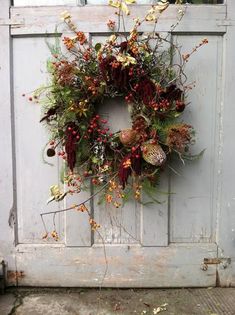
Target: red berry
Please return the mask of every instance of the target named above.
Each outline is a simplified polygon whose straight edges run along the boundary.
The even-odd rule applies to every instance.
[[[93,178],[92,181],[93,184],[97,184],[97,182],[98,184],[97,179]]]

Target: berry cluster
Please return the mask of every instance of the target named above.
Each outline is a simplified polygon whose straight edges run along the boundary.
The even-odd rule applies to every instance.
[[[100,115],[96,115],[90,120],[89,125],[87,130],[88,134],[89,135],[85,135],[84,138],[89,138],[101,143],[107,143],[108,141],[113,135],[112,133],[109,133],[109,128],[107,127],[102,127],[107,124],[107,120],[100,117]]]

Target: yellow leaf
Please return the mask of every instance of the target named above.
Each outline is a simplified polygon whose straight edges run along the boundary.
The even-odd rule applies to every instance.
[[[109,0],[109,5],[114,7],[119,8],[121,5],[122,4],[118,1]]]
[[[48,201],[47,203],[48,203],[54,200],[56,201],[60,201],[66,196],[67,192],[64,193],[60,191],[60,190],[58,185],[54,185],[50,187],[50,191],[51,197]]]
[[[127,4],[132,4],[137,2],[134,0],[125,0],[126,5]]]
[[[54,185],[50,187],[51,196],[55,197],[56,198],[62,194],[60,191],[59,186],[58,185]]]
[[[60,16],[63,21],[67,20],[71,18],[71,14],[66,10],[67,11],[63,11],[60,15]]]
[[[114,34],[110,36],[107,41],[108,43],[113,44],[116,40],[117,39],[116,34],[115,36]]]
[[[123,12],[127,15],[131,14],[130,13],[130,11],[125,3],[122,2],[121,4],[121,8]]]
[[[129,64],[136,64],[137,62],[135,58],[130,56],[131,55],[127,55],[119,54],[117,57],[117,61],[118,61],[123,64],[121,65],[124,67],[131,65]]]
[[[156,6],[157,11],[160,13],[161,13],[165,10],[166,10],[169,5],[169,4],[168,0],[167,2],[160,1],[162,2],[158,2],[158,4]]]

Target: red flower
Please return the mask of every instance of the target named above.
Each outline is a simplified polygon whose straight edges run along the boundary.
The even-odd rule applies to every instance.
[[[153,100],[155,97],[156,93],[156,89],[155,85],[149,78],[145,77],[139,82],[138,81],[138,85],[136,89],[136,92],[139,97],[143,102],[146,105],[148,105],[153,102]]]

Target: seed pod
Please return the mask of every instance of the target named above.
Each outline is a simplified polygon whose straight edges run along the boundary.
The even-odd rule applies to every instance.
[[[145,143],[142,147],[142,155],[145,161],[150,164],[157,166],[160,166],[164,164],[166,160],[166,155],[162,148],[159,144]]]
[[[52,157],[55,156],[55,150],[51,148],[48,148],[47,151],[47,155],[48,157]]]
[[[131,129],[125,129],[120,132],[119,137],[121,143],[126,146],[130,146],[136,142],[137,138],[137,132],[135,130]]]

